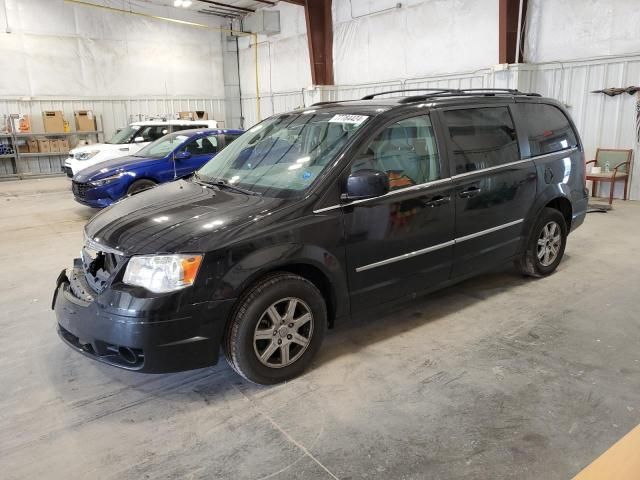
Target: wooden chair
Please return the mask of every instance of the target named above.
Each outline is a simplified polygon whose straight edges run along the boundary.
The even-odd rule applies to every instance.
[[[586,165],[593,164],[598,167],[601,167],[601,173],[586,173],[586,180],[593,181],[592,196],[596,196],[598,182],[610,182],[609,205],[612,204],[615,182],[624,180],[624,200],[627,200],[629,179],[632,167],[632,150],[612,149],[604,149],[598,148],[596,154],[596,159],[586,162]],[[609,162],[610,171],[605,173],[605,165]]]

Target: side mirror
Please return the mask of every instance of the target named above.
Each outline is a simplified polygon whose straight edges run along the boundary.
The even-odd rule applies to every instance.
[[[350,201],[371,198],[381,196],[389,192],[389,180],[387,174],[378,170],[368,169],[363,169],[352,173],[347,180],[346,192],[342,196],[342,200],[346,201]]]
[[[134,138],[134,143],[141,143],[145,142],[145,141],[144,137],[140,136]]]
[[[191,157],[191,153],[183,150],[179,152],[174,155],[175,160],[185,160],[190,158]]]

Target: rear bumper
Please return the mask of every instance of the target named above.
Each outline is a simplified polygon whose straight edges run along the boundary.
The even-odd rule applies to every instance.
[[[62,340],[75,350],[96,360],[121,368],[148,373],[166,373],[200,368],[216,364],[225,323],[233,301],[205,302],[180,308],[180,314],[170,313],[164,316],[156,310],[152,319],[145,316],[126,316],[112,312],[99,305],[97,301],[87,301],[77,298],[70,289],[69,280],[66,269],[59,276],[54,294],[52,306],[56,314],[58,325],[58,333]],[[140,311],[154,311],[154,307],[148,304],[155,299],[140,300]]]

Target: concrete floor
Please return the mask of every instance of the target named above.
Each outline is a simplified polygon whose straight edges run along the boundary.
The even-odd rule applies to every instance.
[[[151,376],[126,372],[94,362],[72,351],[57,338],[50,302],[56,276],[80,250],[82,226],[94,212],[73,202],[66,178],[0,183],[0,329],[0,469],[2,478],[86,478],[115,479],[143,478],[304,479],[327,478],[354,479],[460,479],[465,478],[569,479],[640,421],[640,203],[618,202],[609,214],[590,214],[584,226],[571,236],[565,257],[557,273],[543,280],[525,280],[510,271],[484,276],[416,301],[394,314],[355,323],[330,333],[311,372],[292,382],[274,387],[260,387],[244,382],[222,361],[217,367],[177,374]]]

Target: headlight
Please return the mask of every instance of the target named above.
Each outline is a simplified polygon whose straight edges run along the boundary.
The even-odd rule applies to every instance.
[[[74,154],[74,158],[81,161],[88,160],[92,158],[99,153],[99,150],[94,150],[92,151],[82,152]]]
[[[178,254],[180,255],[163,255],[133,256],[129,261],[124,275],[123,282],[130,285],[143,287],[154,293],[162,293],[174,291],[190,286],[194,283],[203,255]]]
[[[120,178],[123,176],[123,173],[117,173],[119,174],[112,175],[108,177],[101,179],[89,182],[91,185],[96,186],[102,186]]]

